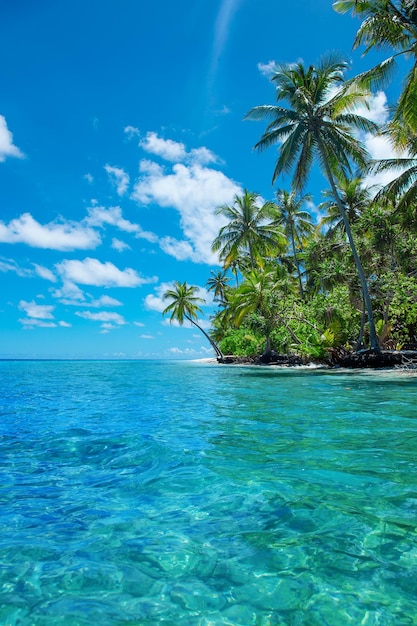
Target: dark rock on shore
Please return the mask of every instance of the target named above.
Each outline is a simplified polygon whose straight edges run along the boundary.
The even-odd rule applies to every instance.
[[[331,350],[329,358],[329,363],[332,367],[337,366],[347,368],[372,368],[377,369],[399,367],[417,367],[417,351],[413,350],[383,350],[379,351],[373,350],[362,350],[355,352],[349,352],[342,348]]]

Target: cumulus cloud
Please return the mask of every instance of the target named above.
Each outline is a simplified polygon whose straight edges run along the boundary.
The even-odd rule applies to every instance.
[[[166,160],[175,162],[182,161],[186,158],[186,154],[185,144],[168,139],[164,139],[158,136],[157,133],[151,131],[146,134],[144,139],[139,144],[145,151],[158,156]]]
[[[9,157],[24,158],[24,155],[18,147],[14,145],[13,140],[13,136],[8,128],[6,120],[4,116],[0,114],[0,162],[4,162],[8,156]]]
[[[136,238],[142,238],[147,240],[152,243],[155,243],[158,239],[154,233],[145,231],[137,224],[131,222],[122,217],[122,207],[117,206],[106,208],[102,206],[95,206],[88,208],[88,214],[85,221],[89,226],[102,227],[106,224],[113,226],[122,231],[134,234]]]
[[[125,319],[120,314],[112,312],[101,312],[79,311],[75,314],[80,317],[88,320],[101,322],[119,325],[125,325],[126,323]]]
[[[116,167],[106,164],[104,167],[112,183],[116,187],[116,191],[119,196],[121,196],[125,194],[128,188],[130,180],[129,175],[121,168]]]
[[[83,176],[83,178],[90,184],[92,184],[94,180],[93,176],[89,173],[88,173]]]
[[[165,160],[176,163],[182,162],[193,163],[197,163],[204,165],[217,162],[217,158],[215,154],[206,147],[200,147],[187,151],[185,145],[181,142],[177,142],[173,140],[161,138],[154,132],[150,131],[140,143],[140,147],[147,152],[160,157]],[[144,161],[145,166],[151,162]]]
[[[55,266],[65,282],[89,285],[109,287],[136,287],[151,282],[155,282],[156,278],[142,278],[133,268],[128,268],[121,270],[110,262],[101,263],[98,259],[91,258],[87,258],[83,260],[65,260]]]
[[[217,256],[211,252],[211,245],[225,219],[214,214],[214,210],[218,205],[231,203],[235,195],[243,192],[242,188],[220,171],[203,165],[196,160],[189,164],[177,163],[173,165],[171,171],[167,172],[157,164],[147,160],[140,163],[141,174],[134,187],[132,198],[143,205],[154,203],[162,207],[171,207],[177,210],[180,216],[180,225],[184,234],[184,243],[169,237],[161,238],[160,245],[164,251],[178,258],[213,264],[218,262]]]
[[[18,308],[24,311],[29,318],[40,319],[54,319],[53,310],[56,308],[52,305],[38,305],[33,301],[29,302],[22,300],[19,303]]]
[[[58,299],[63,304],[78,304],[84,301],[86,297],[84,293],[76,284],[69,280],[64,279],[62,286],[52,292],[53,297]]]
[[[86,225],[71,221],[66,221],[62,219],[43,225],[38,222],[32,217],[30,213],[24,213],[20,217],[12,220],[7,224],[0,220],[0,242],[7,243],[23,243],[36,248],[48,249],[64,251],[79,249],[89,249],[97,247],[101,242],[101,238],[97,232]]]

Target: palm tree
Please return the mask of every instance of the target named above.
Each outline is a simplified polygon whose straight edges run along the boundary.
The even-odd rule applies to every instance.
[[[211,270],[211,275],[206,284],[208,291],[213,291],[215,300],[219,301],[221,306],[225,306],[227,303],[227,296],[229,289],[230,277],[227,276],[227,270],[219,270],[217,271]]]
[[[306,236],[311,235],[314,229],[311,215],[306,211],[300,209],[306,201],[311,200],[311,196],[307,195],[299,196],[293,191],[289,192],[285,190],[277,190],[276,195],[277,200],[276,205],[278,213],[277,223],[283,227],[284,233],[291,243],[292,252],[297,272],[301,298],[304,299],[304,292],[300,267],[296,246],[301,247],[303,240]]]
[[[356,223],[364,211],[369,205],[371,201],[369,189],[363,186],[363,178],[359,175],[352,178],[345,176],[337,183],[338,193],[346,209],[346,213],[350,224]],[[333,195],[332,188],[323,192],[323,196],[327,199],[319,205],[319,209],[326,211],[327,215],[322,218],[321,225],[329,226],[328,232],[328,236],[332,236],[336,232],[345,233],[345,225],[340,213],[339,207]]]
[[[203,299],[195,295],[198,291],[198,287],[190,285],[184,282],[175,281],[173,289],[168,289],[163,295],[163,300],[171,300],[171,302],[163,311],[163,316],[171,312],[170,322],[178,321],[181,327],[186,319],[192,324],[197,327],[210,343],[214,350],[218,359],[223,359],[224,356],[220,349],[199,324],[195,321],[198,313],[202,313],[202,309],[198,305],[204,303]]]
[[[354,48],[365,45],[365,54],[373,48],[379,49],[390,47],[395,53],[372,69],[361,74],[354,79],[364,84],[382,85],[389,79],[395,69],[397,57],[401,56],[412,60],[412,66],[404,82],[403,89],[397,104],[394,117],[394,121],[402,120],[413,132],[417,132],[417,5],[415,0],[336,0],[333,4],[334,9],[341,14],[352,10],[352,15],[357,15],[364,19],[355,37]]]
[[[272,223],[273,205],[270,201],[260,205],[261,198],[258,194],[245,190],[242,196],[235,196],[233,206],[225,205],[220,206],[214,211],[218,215],[222,215],[228,219],[228,223],[222,227],[212,246],[212,250],[219,253],[220,258],[227,269],[243,255],[247,255],[252,269],[258,264],[262,264],[264,257],[272,254],[274,250],[282,244],[282,237],[277,230],[276,226]]]
[[[337,182],[344,172],[351,172],[351,161],[360,167],[365,167],[368,155],[364,147],[351,133],[355,130],[376,132],[377,124],[355,113],[355,108],[366,101],[369,94],[361,92],[353,85],[345,86],[344,79],[347,63],[329,55],[316,67],[311,65],[306,69],[302,63],[277,66],[272,80],[276,86],[277,105],[256,106],[246,115],[246,119],[271,120],[255,148],[262,150],[279,143],[279,153],[273,176],[273,182],[281,173],[294,171],[293,186],[295,190],[302,190],[316,157],[329,183],[343,221],[358,273],[369,322],[371,350],[380,350],[375,327],[368,285],[354,241],[345,207],[337,189]],[[288,101],[288,109],[281,105],[283,101]]]

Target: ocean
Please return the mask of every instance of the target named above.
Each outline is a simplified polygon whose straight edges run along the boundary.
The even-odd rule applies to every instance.
[[[169,361],[0,361],[0,625],[5,626],[123,626],[130,625],[211,626],[224,625],[265,626],[282,625],[417,625],[417,373],[408,371],[330,371],[290,368],[222,366],[199,362]]]

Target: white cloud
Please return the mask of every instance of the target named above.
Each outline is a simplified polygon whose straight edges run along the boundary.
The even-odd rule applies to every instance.
[[[355,113],[364,117],[380,125],[384,124],[387,122],[389,115],[387,104],[387,99],[386,94],[382,91],[380,91],[373,95],[372,95],[368,102],[368,107],[364,105],[359,106],[355,111]]]
[[[18,147],[13,144],[13,136],[8,128],[6,120],[4,116],[0,114],[0,162],[4,162],[7,157],[11,157],[24,158],[24,154],[20,150]]]
[[[138,327],[143,327],[146,325],[144,324],[143,323],[134,321],[133,324]]]
[[[53,305],[39,305],[34,302],[35,301],[27,302],[22,299],[19,303],[18,308],[24,311],[29,318],[42,319],[54,319],[54,316],[52,312],[55,308]]]
[[[214,264],[218,262],[218,257],[211,252],[211,245],[220,228],[224,223],[224,218],[214,215],[214,209],[219,205],[231,203],[236,194],[240,195],[243,190],[239,185],[219,171],[196,163],[189,165],[178,163],[172,166],[172,173],[167,173],[158,165],[145,160],[140,167],[141,175],[134,187],[132,198],[143,204],[155,203],[162,207],[174,207],[180,215],[180,225],[183,231],[185,239],[188,243],[188,248],[183,244],[168,237],[161,240],[161,245],[166,252],[182,259],[188,258],[196,262]]]
[[[154,336],[145,334],[141,334],[140,337],[142,339],[154,339]]]
[[[133,137],[141,135],[139,129],[133,126],[129,125],[124,128],[124,133],[127,135],[128,139],[132,139]]]
[[[122,209],[118,206],[106,208],[102,206],[94,206],[87,209],[87,214],[86,223],[92,226],[102,227],[105,224],[111,225],[116,227],[123,231],[127,232],[136,233],[140,228],[139,226],[123,218],[122,213]]]
[[[269,79],[273,78],[272,77],[276,71],[277,67],[277,63],[272,60],[266,63],[258,63],[257,66],[260,73],[265,77]]]
[[[63,321],[61,321],[57,324],[61,327],[71,327],[72,325],[70,323]]]
[[[76,284],[69,280],[64,280],[61,288],[57,289],[52,292],[53,297],[59,299],[62,304],[67,304],[71,305],[75,304],[79,304],[85,300],[85,294]]]
[[[54,322],[46,322],[42,320],[34,318],[27,318],[23,319],[19,319],[18,321],[23,325],[25,329],[29,329],[34,327],[49,328],[54,328],[58,325]]]
[[[87,258],[82,261],[78,260],[65,260],[55,266],[65,282],[80,284],[110,287],[134,287],[148,283],[155,282],[156,278],[144,278],[138,275],[136,271],[130,267],[123,270],[118,269],[115,265],[109,262],[102,263],[97,259]]]
[[[83,176],[83,178],[90,184],[92,184],[94,180],[93,176],[89,173],[88,173]]]
[[[122,325],[126,324],[125,319],[120,314],[112,312],[99,312],[95,313],[88,311],[79,311],[75,314],[82,318],[93,321],[97,321],[105,323],[109,323],[118,325]]]
[[[142,238],[147,240],[152,243],[157,242],[158,238],[154,233],[145,231],[137,224],[131,222],[123,218],[122,213],[122,209],[118,206],[106,208],[102,206],[95,206],[88,208],[88,214],[85,222],[90,226],[102,227],[106,224],[113,226],[124,232],[133,233],[136,238]]]
[[[6,273],[10,271],[15,272],[18,276],[23,277],[29,277],[34,274],[28,269],[20,268],[14,260],[8,259],[4,259],[0,261],[0,272]]]
[[[111,247],[116,250],[120,252],[131,248],[127,243],[115,238],[112,239]]]
[[[394,150],[392,143],[387,136],[374,135],[370,133],[363,133],[359,136],[373,160],[392,159],[407,155],[404,153],[401,154]],[[369,108],[362,106],[357,109],[356,113],[371,120],[380,125],[386,124],[389,118],[389,112],[386,94],[381,91],[369,98]],[[375,191],[379,188],[389,183],[400,174],[400,170],[392,170],[375,174],[368,174],[365,178],[365,185],[368,187],[373,187]]]
[[[168,236],[160,239],[160,246],[163,251],[178,260],[184,260],[192,258],[194,253],[193,249],[190,243],[186,241],[180,241],[174,238]]]
[[[154,154],[166,160],[176,162],[185,160],[187,154],[184,144],[173,140],[160,138],[155,132],[148,132],[143,140],[139,144],[144,150],[152,154]]]
[[[32,247],[64,251],[95,248],[101,243],[101,239],[98,233],[92,229],[76,222],[61,220],[42,225],[38,222],[28,213],[24,213],[20,217],[10,221],[7,225],[0,220],[0,242],[7,243],[23,243]]]
[[[128,188],[130,180],[129,175],[121,168],[116,167],[105,164],[104,168],[108,174],[112,184],[116,187],[116,191],[119,196],[121,196],[125,194]]]
[[[118,306],[123,306],[123,303],[116,299],[107,295],[104,295],[99,298],[90,302],[89,306],[97,307],[97,308],[101,307]]]
[[[33,265],[35,269],[37,275],[44,279],[52,282],[56,282],[58,280],[57,279],[54,273],[49,269],[43,266],[33,263]]]

